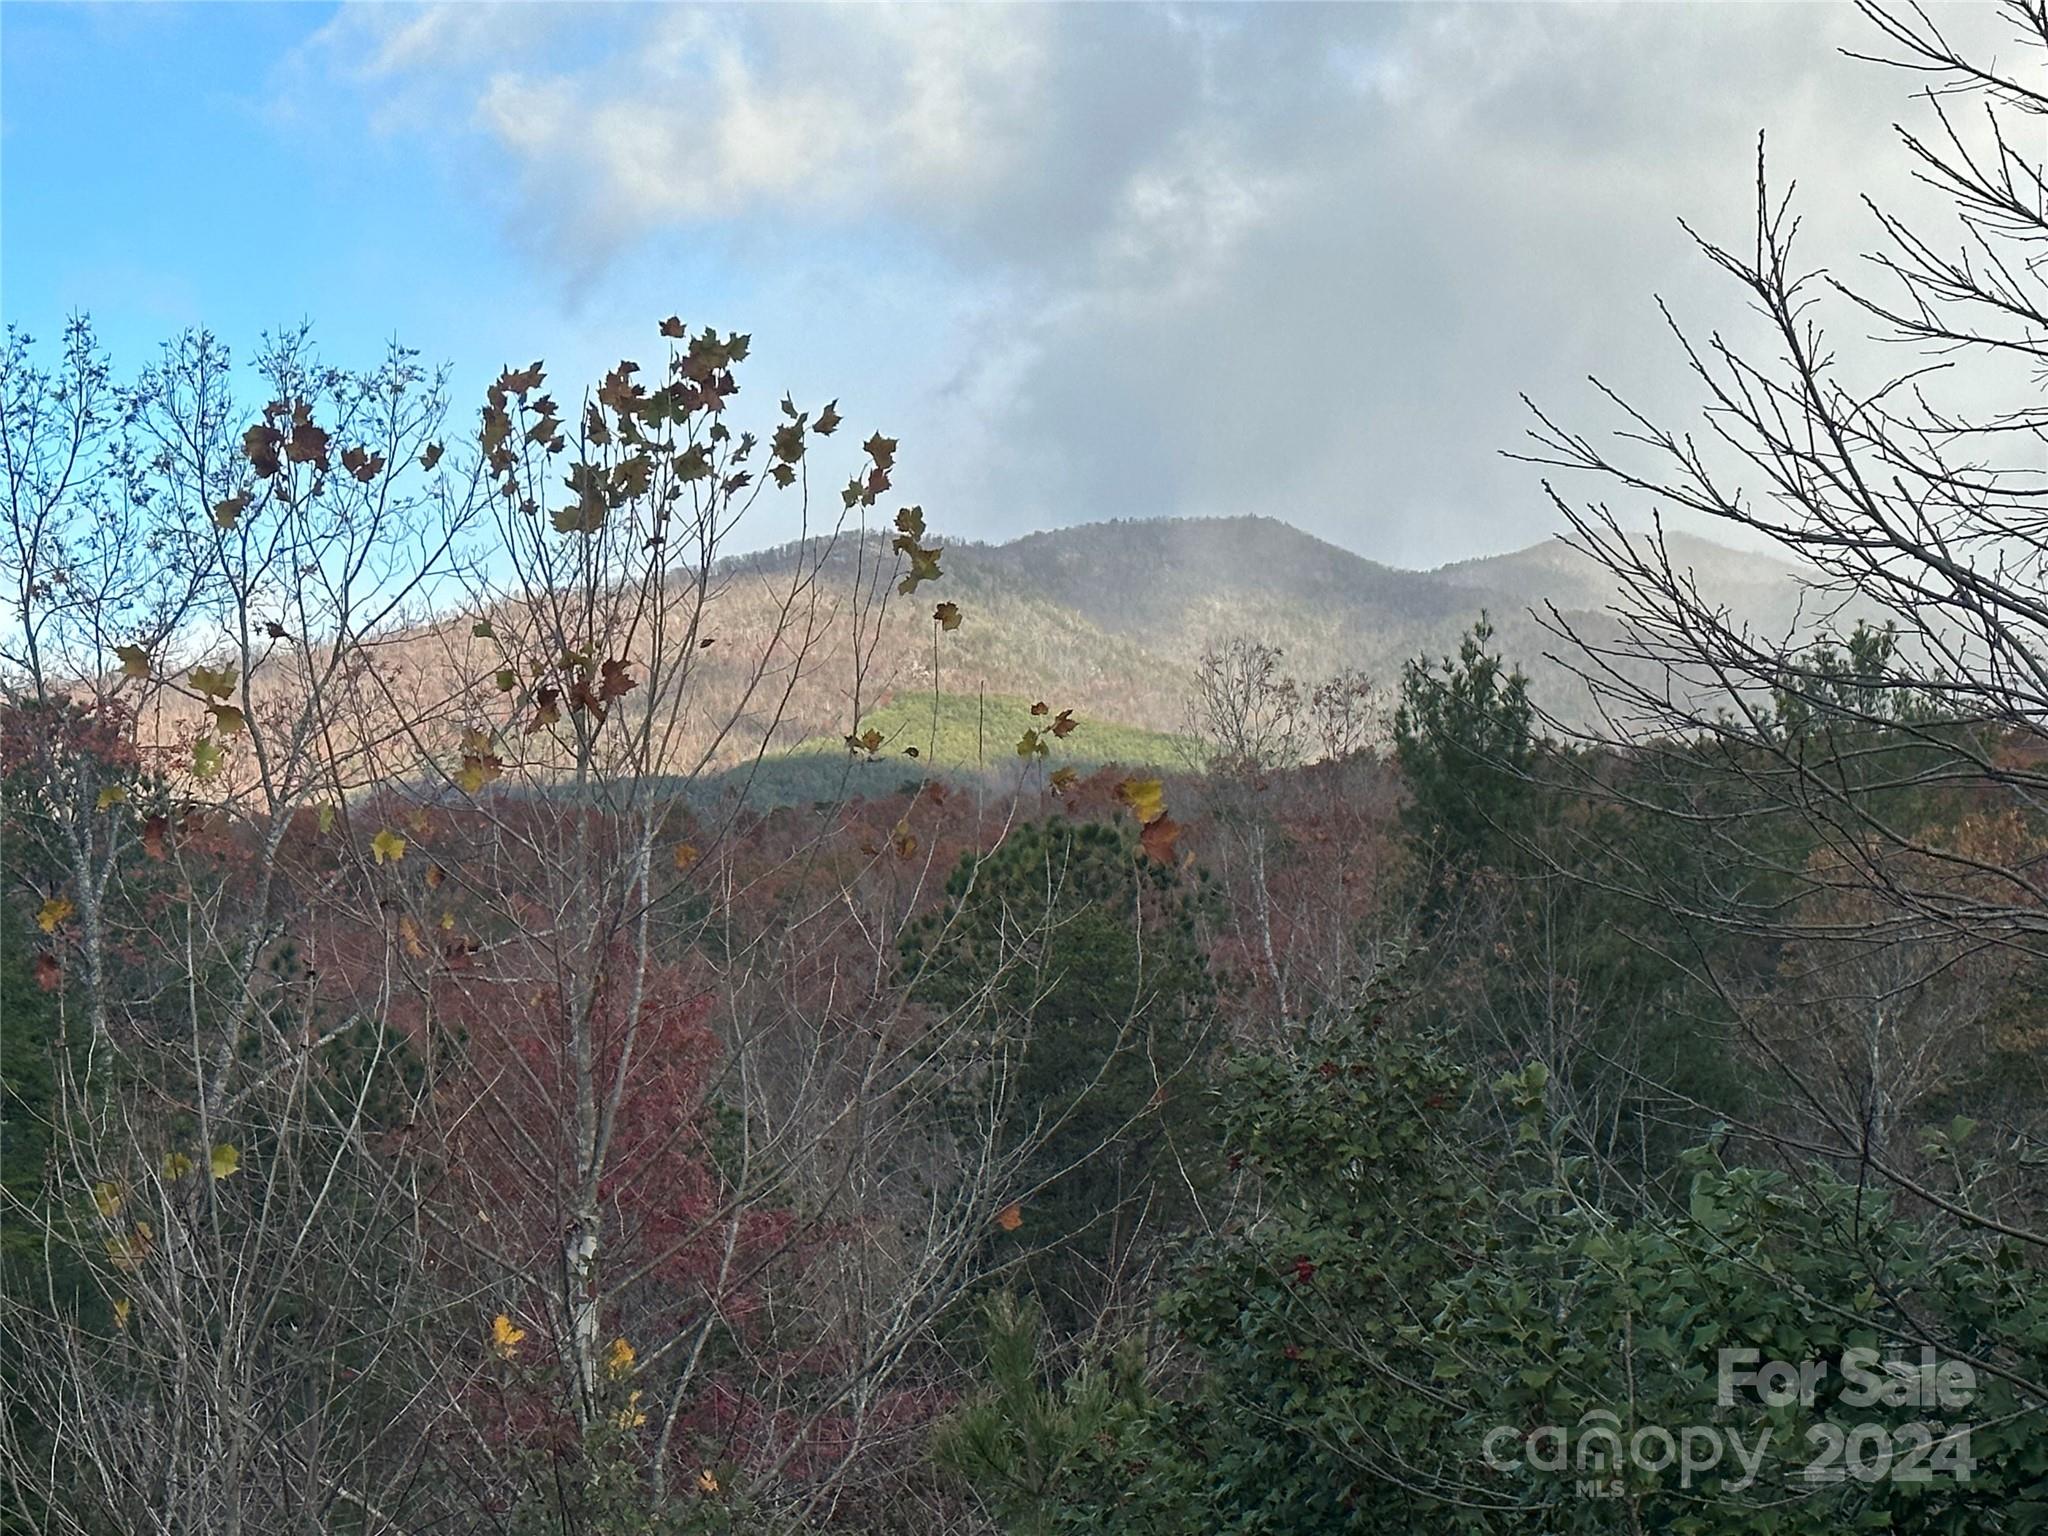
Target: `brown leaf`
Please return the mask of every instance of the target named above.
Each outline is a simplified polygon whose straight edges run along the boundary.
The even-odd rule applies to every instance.
[[[373,455],[358,447],[353,447],[344,451],[342,458],[344,467],[359,483],[368,484],[374,481],[384,468],[385,460],[381,455]]]
[[[996,1226],[1007,1232],[1013,1232],[1019,1229],[1024,1222],[1020,1206],[1016,1203],[1011,1203],[1000,1210],[994,1218]]]
[[[678,315],[671,315],[659,323],[659,333],[663,338],[680,339],[686,336],[686,328]]]
[[[307,420],[296,423],[285,445],[285,457],[293,463],[311,463],[318,469],[323,471],[329,468],[329,435],[322,429]]]
[[[534,716],[525,728],[525,734],[533,734],[560,722],[559,701],[561,697],[560,688],[548,687],[538,690],[535,696],[536,707]]]
[[[949,601],[940,603],[934,608],[933,619],[944,630],[950,632],[958,629],[962,622],[961,612],[957,604]]]
[[[600,694],[602,698],[608,700],[622,696],[638,686],[638,681],[627,674],[628,661],[623,660],[607,660],[602,663]]]
[[[1050,707],[1045,701],[1038,701],[1030,706],[1029,713],[1033,716],[1043,716],[1050,713]]]
[[[1077,728],[1078,723],[1072,716],[1071,710],[1062,709],[1051,723],[1050,730],[1054,737],[1063,739]]]
[[[1169,817],[1163,815],[1146,824],[1140,836],[1141,847],[1146,855],[1161,863],[1172,863],[1174,855],[1174,844],[1182,830],[1182,826]]]
[[[279,431],[266,423],[259,423],[248,428],[243,437],[243,451],[257,476],[266,479],[276,476],[281,466],[279,451],[284,439]]]
[[[165,839],[169,828],[168,818],[163,815],[154,815],[146,818],[140,840],[144,853],[153,860],[162,861],[166,856]]]
[[[431,471],[441,459],[445,450],[443,445],[437,442],[429,445],[421,454],[419,462],[422,470]]]

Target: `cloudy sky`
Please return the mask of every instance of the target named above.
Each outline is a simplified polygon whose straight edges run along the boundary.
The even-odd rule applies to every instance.
[[[903,439],[901,487],[950,535],[989,538],[1108,516],[1268,513],[1390,564],[1428,565],[1531,543],[1553,529],[1533,471],[1498,457],[1523,431],[1522,392],[1590,427],[1604,421],[1584,380],[1592,372],[1673,415],[1694,399],[1656,316],[1655,294],[1704,326],[1740,318],[1675,221],[1739,242],[1750,225],[1756,134],[1767,130],[1774,172],[1798,177],[1813,262],[1848,267],[1867,232],[1857,195],[1911,196],[1889,125],[1915,116],[1908,79],[1839,53],[1874,41],[1852,6],[1818,4],[882,6],[7,6],[0,14],[0,294],[8,320],[42,336],[82,309],[128,365],[177,327],[206,324],[243,350],[263,330],[309,318],[332,358],[366,362],[392,336],[452,364],[470,393],[503,363],[546,358],[558,382],[651,351],[653,322],[670,312],[756,336],[746,396],[767,407],[784,389]],[[1955,26],[1989,25],[1981,7],[1943,7]]]

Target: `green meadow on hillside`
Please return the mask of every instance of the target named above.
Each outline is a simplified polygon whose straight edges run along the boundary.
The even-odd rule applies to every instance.
[[[844,737],[820,735],[694,786],[691,797],[741,795],[756,805],[795,804],[843,795],[889,795],[935,773],[956,780],[981,778],[993,783],[1014,783],[1022,766],[1016,750],[1027,728],[1045,729],[1053,715],[1032,716],[1030,699],[1003,695],[974,696],[942,693],[900,696],[862,716],[860,734],[874,729],[882,739],[875,753],[850,752]],[[1079,715],[1076,729],[1060,741],[1046,734],[1045,771],[1068,765],[1084,773],[1108,764],[1142,768],[1183,768],[1199,758],[1188,741],[1174,735]]]

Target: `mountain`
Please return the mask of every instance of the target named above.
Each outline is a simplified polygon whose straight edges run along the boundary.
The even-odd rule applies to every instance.
[[[1187,691],[1204,651],[1243,636],[1280,648],[1283,670],[1309,686],[1347,668],[1361,671],[1390,695],[1411,658],[1450,654],[1482,611],[1494,622],[1496,649],[1528,672],[1537,704],[1568,724],[1589,716],[1586,690],[1560,659],[1570,649],[1531,615],[1549,601],[1575,631],[1597,641],[1615,634],[1613,579],[1591,559],[1557,542],[1420,572],[1366,560],[1269,517],[1122,520],[1076,526],[993,545],[938,541],[945,575],[906,597],[896,594],[897,562],[884,535],[845,536],[738,556],[714,567],[698,612],[694,583],[675,582],[662,628],[638,622],[616,659],[633,679],[659,676],[683,710],[663,736],[660,766],[687,775],[742,769],[765,751],[775,762],[776,798],[805,798],[854,757],[864,782],[899,779],[914,746],[929,767],[1009,764],[1038,700],[1083,722],[1052,753],[1059,764],[1184,760]],[[532,736],[536,682],[559,645],[537,639],[533,617],[509,602],[480,614],[449,614],[385,638],[345,680],[362,713],[336,739],[416,745],[394,716],[395,701],[460,698],[436,708],[448,740],[421,743],[445,758],[469,721],[499,722],[501,748],[538,762],[550,738]],[[1672,552],[1710,595],[1759,627],[1782,628],[1796,612],[1801,588],[1792,567],[1697,540],[1672,540]],[[192,698],[173,694],[155,727],[172,741],[206,727]],[[263,661],[250,674],[259,704],[296,688],[294,666]],[[875,728],[888,743],[876,753],[848,754],[846,738]],[[941,633],[932,616],[935,602],[956,603],[962,622]],[[654,669],[650,646],[692,637]],[[623,718],[647,707],[648,691],[625,693]],[[378,750],[364,782],[399,769]]]
[[[1596,639],[1614,635],[1614,581],[1594,560],[1558,541],[1427,571],[1404,570],[1368,560],[1269,517],[1134,519],[1079,525],[995,545],[959,543],[946,546],[944,578],[901,607],[906,632],[877,649],[871,696],[884,702],[906,692],[955,696],[986,693],[1041,698],[1089,717],[1168,734],[1183,728],[1186,687],[1204,650],[1243,635],[1281,648],[1284,668],[1307,683],[1355,667],[1392,690],[1403,664],[1419,654],[1448,654],[1483,610],[1494,622],[1497,649],[1528,672],[1538,704],[1569,722],[1587,715],[1584,686],[1553,656],[1568,649],[1530,613],[1550,602],[1576,631]],[[1755,624],[1781,628],[1795,613],[1800,589],[1791,566],[1675,535],[1668,542],[1676,562],[1694,571],[1703,589]],[[935,683],[925,592],[959,603],[966,617],[960,629],[941,638]],[[746,557],[742,565],[770,580],[798,557],[793,549]]]

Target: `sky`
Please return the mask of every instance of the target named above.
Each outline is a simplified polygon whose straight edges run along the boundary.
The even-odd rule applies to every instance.
[[[1742,325],[1743,312],[1677,223],[1739,245],[1752,229],[1757,134],[1766,133],[1773,179],[1795,178],[1813,264],[1845,270],[1869,244],[1865,192],[1892,206],[1916,195],[1890,125],[1917,119],[1908,78],[1841,53],[1876,41],[1849,4],[1412,5],[614,5],[14,4],[0,5],[0,314],[41,339],[82,311],[126,370],[181,327],[208,326],[246,357],[262,333],[309,320],[330,361],[369,365],[394,338],[450,365],[465,401],[505,364],[545,359],[559,394],[656,349],[654,325],[669,313],[755,337],[741,400],[766,413],[785,391],[902,441],[897,488],[949,536],[994,539],[1097,518],[1267,514],[1386,564],[1421,567],[1528,545],[1558,528],[1534,469],[1501,457],[1523,441],[1526,394],[1576,426],[1610,425],[1588,374],[1682,424],[1699,397],[1654,307],[1659,295],[1691,326]],[[1995,29],[1985,6],[1941,6],[1948,25]],[[793,514],[777,511],[753,531],[762,544],[794,532]]]

